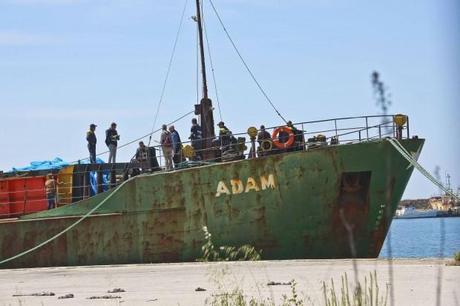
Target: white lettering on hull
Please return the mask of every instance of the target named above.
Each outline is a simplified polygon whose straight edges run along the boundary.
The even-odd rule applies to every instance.
[[[257,192],[269,189],[273,189],[277,188],[275,178],[273,174],[269,174],[268,176],[260,176],[258,181],[253,177],[248,177],[246,183],[239,179],[231,179],[229,183],[230,189],[229,189],[224,181],[219,181],[217,186],[216,193],[215,197],[219,197],[222,195],[235,195],[244,193],[248,193],[252,191]]]

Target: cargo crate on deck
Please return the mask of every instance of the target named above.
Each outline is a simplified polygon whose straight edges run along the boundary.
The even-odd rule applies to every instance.
[[[45,186],[46,176],[36,176],[32,177],[13,177],[2,179],[0,182],[0,218],[17,217],[22,215],[47,209],[47,202],[45,190]]]

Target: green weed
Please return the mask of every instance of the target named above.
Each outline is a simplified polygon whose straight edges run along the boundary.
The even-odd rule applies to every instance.
[[[213,295],[212,299],[206,301],[206,305],[217,306],[275,306],[275,304],[270,298],[266,299],[257,299],[253,297],[247,297],[241,289],[236,288],[228,293],[224,293]]]
[[[369,278],[365,277],[364,282],[364,287],[358,282],[354,288],[355,289],[350,290],[350,285],[346,272],[341,278],[341,285],[340,292],[337,292],[335,286],[333,278],[329,286],[325,281],[322,285],[322,288],[325,306],[383,306],[387,305],[388,289],[388,283],[382,296],[377,280],[377,275],[375,271],[369,274]]]
[[[205,238],[205,242],[202,247],[202,257],[197,260],[206,262],[213,261],[255,261],[261,259],[261,250],[257,251],[253,246],[248,245],[244,245],[239,247],[229,246],[224,246],[216,247],[212,240],[212,236],[209,232],[206,226],[204,226],[203,230]]]
[[[460,252],[456,252],[455,254],[454,252],[454,260],[458,265],[460,262]]]
[[[291,280],[290,284],[291,290],[289,295],[283,294],[282,299],[281,306],[301,306],[305,305],[305,302],[306,298],[301,298],[298,293],[297,290],[297,283],[295,280]]]

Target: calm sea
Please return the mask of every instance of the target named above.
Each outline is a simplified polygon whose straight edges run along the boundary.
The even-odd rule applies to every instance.
[[[394,219],[391,226],[389,234],[386,239],[380,254],[379,258],[389,258],[389,242],[391,242],[391,257],[396,258],[422,258],[445,257],[453,257],[454,252],[460,252],[460,217],[451,217],[449,218],[433,218],[411,219]],[[444,249],[441,248],[443,238],[444,240]]]

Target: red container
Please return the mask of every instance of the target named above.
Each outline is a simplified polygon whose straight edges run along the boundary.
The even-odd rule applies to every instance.
[[[45,190],[45,186],[46,176],[36,176],[34,177],[18,177],[8,178],[0,181],[1,194],[0,195],[0,206],[0,217],[17,217],[22,215],[47,209],[47,202]],[[4,203],[8,203],[10,205],[4,205]],[[3,191],[7,188],[7,192]]]
[[[0,218],[6,218],[10,217],[10,207],[9,198],[8,185],[8,181],[6,180],[0,180]]]

